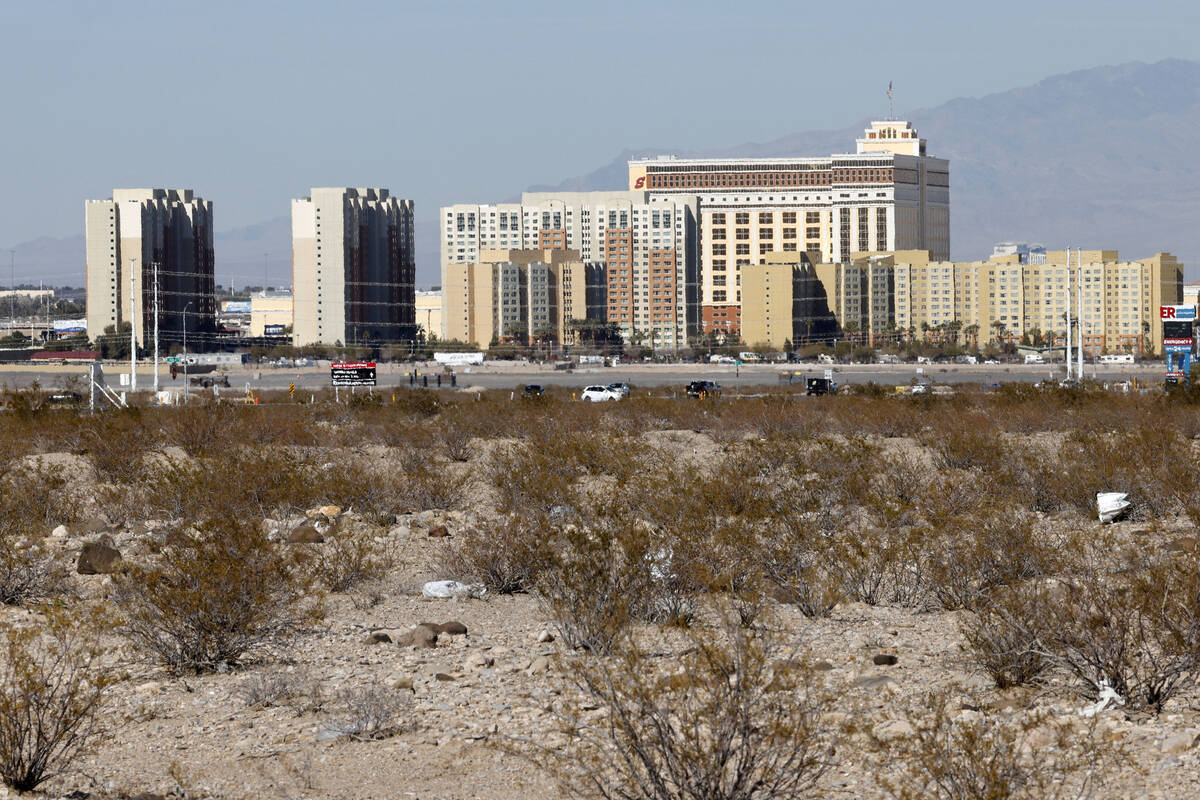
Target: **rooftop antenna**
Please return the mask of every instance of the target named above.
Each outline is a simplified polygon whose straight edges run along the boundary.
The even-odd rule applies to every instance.
[[[890,80],[887,91],[887,96],[889,100],[889,121],[890,121],[895,119],[894,110],[894,100],[893,85]]]

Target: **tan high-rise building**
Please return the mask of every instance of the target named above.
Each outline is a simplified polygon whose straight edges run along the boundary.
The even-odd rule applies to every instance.
[[[492,249],[569,249],[577,252],[580,261],[601,266],[607,282],[604,320],[615,324],[626,341],[642,336],[654,349],[677,349],[687,346],[689,336],[699,328],[696,198],[681,195],[650,204],[645,192],[556,192],[524,194],[521,204],[448,206],[442,209],[443,287],[449,283],[453,265],[478,261],[482,252]],[[449,336],[451,310],[447,299],[446,316]]]
[[[813,341],[831,341],[839,336],[839,322],[833,306],[838,302],[837,286],[839,265],[817,265],[819,253],[782,252],[772,254],[764,264],[748,265],[743,272],[742,301],[743,326],[741,334],[744,341],[751,346],[763,345],[781,351]]]
[[[604,270],[601,264],[582,262],[577,251],[551,248],[538,250],[484,250],[477,262],[445,264],[443,289],[446,335],[448,339],[472,343],[481,348],[489,347],[493,342],[542,343],[559,345],[576,343],[575,320],[603,319],[605,289]]]
[[[392,197],[386,188],[313,188],[309,197],[292,200],[294,322],[292,339],[295,345],[401,342],[415,339],[415,274],[412,201]]]
[[[695,195],[699,201],[701,225],[700,288],[703,325],[708,330],[737,330],[739,316],[742,268],[752,264],[764,264],[772,252],[818,251],[825,263],[849,263],[854,252],[928,249],[936,259],[949,259],[949,162],[926,154],[926,143],[908,121],[874,121],[858,141],[855,153],[810,158],[686,159],[667,157],[629,161],[629,188],[648,191],[653,202],[680,194]]]
[[[158,275],[159,338],[164,350],[172,343],[181,343],[185,324],[193,347],[202,347],[206,337],[214,331],[215,315],[212,203],[195,196],[191,189],[115,189],[111,200],[90,200],[85,203],[87,313],[87,335],[95,341],[109,325],[118,331],[121,325],[132,321],[139,346],[148,346],[154,334],[154,273]]]

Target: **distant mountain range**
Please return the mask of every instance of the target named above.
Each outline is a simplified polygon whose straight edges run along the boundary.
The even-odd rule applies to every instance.
[[[978,98],[955,99],[940,106],[904,114],[927,140],[930,154],[951,159],[951,250],[955,260],[973,260],[989,255],[995,242],[1013,240],[1041,243],[1052,249],[1071,247],[1118,249],[1124,258],[1142,258],[1166,250],[1183,259],[1191,275],[1200,271],[1200,157],[1195,132],[1200,129],[1200,63],[1171,59],[1152,64],[1135,63],[1090,69],[1051,77],[1031,86]],[[696,157],[820,156],[852,150],[868,119],[842,129],[795,133],[771,141],[693,153],[663,148],[622,151],[613,161],[588,174],[534,189],[579,191],[627,188],[627,160],[670,153]]]
[[[927,140],[930,154],[951,159],[951,257],[961,261],[988,256],[995,242],[1013,240],[1041,243],[1054,250],[1069,246],[1118,249],[1124,258],[1139,258],[1168,250],[1186,263],[1189,276],[1200,274],[1200,157],[1194,132],[1200,129],[1200,63],[1171,59],[1152,64],[1136,63],[1090,69],[1050,77],[1034,85],[978,98],[955,99],[940,106],[905,113]],[[554,186],[533,186],[531,191],[627,189],[627,160],[668,153],[699,157],[817,156],[852,150],[868,119],[840,129],[794,133],[766,143],[750,143],[698,153],[656,147],[622,151],[612,162]],[[239,282],[261,283],[263,253],[269,253],[272,284],[290,280],[290,220],[284,216],[255,225],[216,232],[217,283],[225,284],[233,273]],[[37,270],[49,283],[80,285],[83,279],[84,236],[42,238],[15,246],[22,275]],[[430,209],[418,209],[416,252],[419,285],[439,282],[438,220]]]

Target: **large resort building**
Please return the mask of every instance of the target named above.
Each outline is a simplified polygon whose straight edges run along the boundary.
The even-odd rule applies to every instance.
[[[700,253],[702,324],[705,331],[735,332],[740,328],[741,277],[744,266],[765,263],[772,252],[816,252],[824,263],[848,263],[854,253],[902,250],[927,250],[937,261],[950,258],[949,161],[927,155],[926,142],[907,121],[873,121],[852,153],[811,158],[683,159],[671,156],[629,161],[629,189],[648,191],[652,203],[682,194],[699,199],[701,231]]]

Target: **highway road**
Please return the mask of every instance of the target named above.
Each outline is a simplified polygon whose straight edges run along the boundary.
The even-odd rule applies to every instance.
[[[829,368],[842,386],[872,382],[889,385],[909,384],[919,374],[945,384],[1027,382],[1064,378],[1063,365],[908,365],[850,364],[829,366],[820,364],[756,365],[678,364],[637,364],[614,367],[591,367],[559,372],[548,365],[500,362],[480,366],[455,368],[457,388],[476,386],[488,389],[520,388],[530,383],[561,387],[578,388],[597,383],[625,382],[636,388],[684,387],[691,380],[705,379],[720,382],[727,393],[740,388],[779,386],[781,372],[797,373],[797,382],[804,376],[819,377]],[[287,389],[291,382],[300,390],[315,390],[331,386],[328,367],[289,368],[265,366],[236,369],[226,373],[233,391]],[[23,388],[35,383],[48,388],[64,387],[73,377],[79,381],[79,391],[86,391],[86,367],[59,365],[0,365],[0,387]],[[381,388],[409,387],[411,371],[428,378],[430,388],[436,387],[436,377],[441,371],[435,363],[379,365],[378,384]],[[1086,366],[1085,375],[1113,383],[1133,378],[1161,382],[1164,369],[1160,363],[1143,365]],[[128,371],[128,363],[110,363],[103,367],[109,387],[119,390],[119,373]],[[172,380],[165,368],[160,368],[160,389],[183,391],[183,377]],[[148,391],[153,380],[149,363],[139,366],[139,390]],[[449,388],[449,376],[443,374],[443,388]],[[416,378],[416,385],[424,385],[422,378]]]

